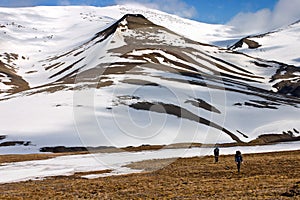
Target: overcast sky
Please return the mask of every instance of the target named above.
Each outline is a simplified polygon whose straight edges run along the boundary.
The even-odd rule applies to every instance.
[[[5,7],[15,7],[49,5],[53,6],[58,5],[81,5],[104,6],[119,4],[140,4],[152,8],[164,11],[173,14],[207,23],[229,24],[238,28],[242,31],[251,30],[254,32],[271,30],[294,22],[300,19],[300,0],[0,0],[0,6]]]

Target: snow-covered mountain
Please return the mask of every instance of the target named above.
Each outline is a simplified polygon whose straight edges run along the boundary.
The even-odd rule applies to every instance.
[[[245,53],[252,56],[262,58],[262,59],[273,60],[300,67],[299,45],[300,41],[300,21],[298,21],[288,26],[272,32],[245,37],[240,40],[236,43],[230,47],[230,49]]]
[[[121,146],[148,144],[167,144],[183,142],[217,143],[234,142],[249,142],[266,134],[278,140],[293,140],[299,136],[299,82],[300,72],[299,68],[279,62],[267,61],[207,44],[230,39],[233,29],[227,26],[202,24],[145,8],[129,8],[122,6],[104,8],[86,7],[62,7],[0,8],[0,33],[1,37],[0,58],[1,97],[0,102],[0,136],[0,150],[9,152],[13,149],[35,151],[44,146]],[[10,146],[18,143],[17,147]]]

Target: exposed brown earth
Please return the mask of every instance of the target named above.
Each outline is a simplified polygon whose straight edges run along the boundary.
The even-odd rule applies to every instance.
[[[76,174],[72,176],[66,176],[54,177],[38,181],[29,181],[18,183],[0,184],[0,199],[300,199],[299,192],[300,177],[299,173],[300,163],[300,151],[292,151],[290,152],[284,152],[244,155],[244,163],[240,174],[237,173],[235,164],[233,160],[233,155],[223,156],[221,155],[219,163],[215,164],[212,156],[205,157],[183,158],[178,159],[173,162],[169,160],[162,160],[146,161],[133,164],[128,166],[139,169],[148,169],[143,173],[108,177],[89,180],[79,177],[83,174]]]
[[[233,45],[228,48],[231,49],[235,49],[240,48],[242,47],[244,43],[248,46],[249,49],[255,49],[261,47],[261,45],[257,42],[250,39],[246,37],[247,38],[244,38],[240,40]]]
[[[0,155],[0,165],[4,163],[17,162],[24,161],[37,160],[41,160],[53,158],[59,156],[65,155],[69,155],[71,153],[58,153],[56,154],[37,154],[17,155]]]
[[[10,82],[3,83],[6,84],[8,86],[13,86],[12,88],[7,91],[7,92],[11,93],[15,93],[23,91],[29,89],[29,85],[28,84],[23,78],[16,74],[14,67],[4,63],[1,60],[0,63],[0,73],[2,73],[6,75],[7,77],[11,79]],[[9,63],[13,62],[8,59],[14,58],[19,55],[11,54],[13,55],[7,54],[6,55]]]

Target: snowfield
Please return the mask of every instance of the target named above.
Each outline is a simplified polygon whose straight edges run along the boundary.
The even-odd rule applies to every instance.
[[[290,65],[294,65],[300,68],[300,61],[298,45],[300,41],[299,31],[300,33],[300,21],[272,32],[264,34],[246,37],[250,40],[257,42],[261,46],[253,49],[248,48],[248,46],[244,43],[241,48],[235,49],[246,54],[256,57],[262,58],[268,60],[274,60],[279,62],[283,62]]]

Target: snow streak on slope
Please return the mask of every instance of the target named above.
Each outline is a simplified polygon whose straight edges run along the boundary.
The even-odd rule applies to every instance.
[[[1,98],[0,105],[2,122],[0,128],[6,137],[4,141],[31,141],[30,145],[45,146],[55,146],[59,145],[70,146],[122,146],[146,144],[167,144],[181,142],[200,142],[205,143],[228,142],[248,142],[262,135],[271,133],[288,135],[292,139],[299,136],[299,99],[297,95],[297,86],[294,82],[300,69],[280,63],[265,61],[209,45],[193,41],[166,28],[155,24],[142,15],[129,14],[116,21],[111,20],[112,14],[101,18],[97,30],[95,24],[90,26],[86,35],[79,31],[84,25],[75,25],[68,28],[78,31],[70,36],[71,43],[66,42],[71,30],[60,30],[59,34],[66,45],[53,37],[53,43],[45,46],[45,52],[28,59],[21,57],[28,51],[24,48],[21,53],[11,48],[11,52],[20,55],[9,64],[7,60],[3,60],[5,69],[20,75],[30,85],[22,92],[14,92]],[[288,70],[294,76],[287,76],[284,69]],[[109,12],[113,8],[103,8],[103,12]],[[33,69],[25,72],[28,64]],[[24,46],[29,47],[32,43],[25,43]],[[92,13],[88,18],[94,18]],[[287,80],[290,85],[286,88]]]
[[[274,60],[299,67],[300,65],[299,47],[300,37],[300,22],[297,22],[289,26],[276,31],[264,34],[251,36],[244,38],[237,43],[232,46],[231,49],[235,49],[246,54],[265,59],[270,60]]]

